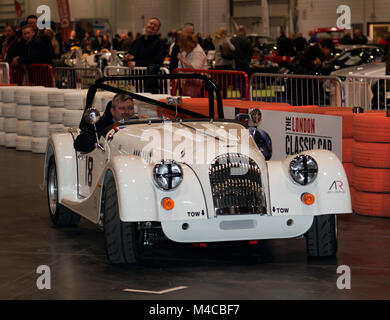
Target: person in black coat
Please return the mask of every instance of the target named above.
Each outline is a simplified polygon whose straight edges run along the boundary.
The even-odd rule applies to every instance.
[[[284,32],[281,32],[280,36],[277,40],[277,55],[280,56],[292,56],[293,52],[293,44],[290,38],[287,38]]]
[[[19,47],[18,51],[18,55],[13,60],[14,63],[27,64],[32,64],[36,63],[49,64],[51,63],[51,54],[42,38],[38,38],[35,34],[34,29],[31,25],[25,25],[22,31],[22,35],[23,39]]]
[[[295,42],[295,47],[297,55],[305,50],[308,44],[307,40],[304,38],[302,33],[300,32],[298,32],[294,42]]]
[[[54,60],[55,56],[55,51],[52,44],[51,40],[49,36],[45,34],[44,30],[38,28],[37,20],[38,20],[37,16],[33,15],[29,15],[26,19],[26,25],[28,25],[32,26],[35,33],[35,37],[38,41],[41,47],[41,50],[46,50],[49,57],[48,62],[45,62],[49,64],[50,64],[53,58]]]
[[[354,32],[353,44],[367,44],[368,41],[366,37],[362,34],[360,29],[355,29]]]
[[[160,20],[157,18],[150,18],[145,27],[145,34],[133,42],[128,53],[125,57],[125,59],[130,69],[137,67],[147,67],[147,74],[157,74],[159,73],[164,61],[167,47],[158,34],[161,24]],[[159,93],[159,85],[157,80],[145,80],[145,92]]]
[[[160,20],[157,18],[151,18],[148,22],[145,27],[145,34],[141,37],[133,42],[128,53],[125,57],[125,59],[129,67],[132,68],[140,66],[145,67],[150,67],[154,65],[162,66],[165,58],[166,48],[165,44],[160,38],[158,34],[161,24]]]
[[[19,46],[21,41],[16,32],[15,28],[11,26],[7,26],[5,29],[5,39],[3,43],[2,53],[5,61],[9,63],[12,63],[14,58],[18,55]]]
[[[133,119],[139,119],[135,116],[134,109],[134,104],[133,100],[130,95],[122,94],[117,94],[107,105],[104,113],[95,125],[97,134],[99,139],[109,127],[115,123],[117,123]],[[75,139],[74,143],[74,147],[76,151],[88,153],[93,151],[97,142],[95,130],[93,126],[87,124],[82,130],[81,134]]]

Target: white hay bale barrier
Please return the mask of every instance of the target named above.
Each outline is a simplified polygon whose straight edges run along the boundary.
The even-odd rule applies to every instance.
[[[82,115],[83,117],[83,110],[65,110],[63,116],[63,124],[68,127],[75,127],[79,126],[81,119]]]
[[[16,105],[16,118],[19,120],[31,120],[31,112],[32,106],[30,105]]]
[[[31,109],[31,120],[37,122],[48,122],[49,120],[49,111],[50,107],[46,106],[33,106]]]
[[[65,111],[65,109],[63,108],[50,108],[50,110],[48,112],[48,121],[52,124],[62,124],[63,122],[63,115]]]
[[[15,102],[15,98],[14,94],[15,90],[16,87],[12,86],[7,86],[5,87],[1,87],[0,89],[2,93],[2,101],[6,103],[13,103]]]
[[[64,108],[68,110],[84,110],[86,101],[86,94],[85,90],[74,90],[71,92],[66,92],[64,95]]]
[[[18,136],[32,136],[32,121],[30,120],[17,120],[16,123],[16,132]]]
[[[49,129],[50,135],[54,133],[60,133],[65,132],[65,126],[62,124],[50,124]]]
[[[48,105],[53,108],[64,108],[64,96],[65,90],[57,89],[53,89],[48,92]]]
[[[36,106],[48,106],[49,104],[48,98],[49,92],[50,92],[54,89],[46,88],[38,88],[31,91],[30,98],[31,105]]]
[[[3,103],[2,106],[2,113],[3,117],[7,118],[16,117],[16,104],[14,103]]]
[[[16,133],[5,133],[4,145],[8,148],[15,148],[16,146]]]
[[[32,149],[32,137],[30,136],[21,136],[17,135],[16,140],[16,150],[21,151],[31,151]]]
[[[32,136],[35,137],[49,137],[50,134],[49,129],[49,122],[32,122]]]
[[[16,118],[5,118],[4,123],[4,131],[7,133],[16,133]]]
[[[48,138],[42,137],[33,137],[32,140],[32,152],[35,153],[45,153],[46,151],[47,144]]]
[[[29,105],[31,104],[30,99],[31,88],[29,87],[19,87],[15,89],[15,102],[20,105]]]

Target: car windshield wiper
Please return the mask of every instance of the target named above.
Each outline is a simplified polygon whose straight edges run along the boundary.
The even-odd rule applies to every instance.
[[[212,135],[200,130],[198,130],[195,128],[182,122],[180,118],[179,124],[180,123],[183,126],[191,129],[206,136],[216,139],[217,141],[221,141],[221,140],[225,142],[227,142],[218,137]]]

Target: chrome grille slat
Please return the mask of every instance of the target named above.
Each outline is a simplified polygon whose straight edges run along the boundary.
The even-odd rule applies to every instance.
[[[258,214],[266,214],[266,207],[264,190],[262,186],[261,175],[260,169],[256,163],[248,157],[241,154],[225,154],[214,159],[209,169],[209,176],[213,198],[214,206],[216,215]]]

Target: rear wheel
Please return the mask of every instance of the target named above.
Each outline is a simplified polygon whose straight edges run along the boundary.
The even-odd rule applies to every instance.
[[[54,225],[57,226],[72,226],[77,225],[80,219],[80,216],[62,205],[58,201],[58,189],[56,169],[56,164],[53,156],[49,162],[48,172],[47,177],[47,191],[48,205],[50,216]]]
[[[138,230],[136,222],[124,222],[120,219],[118,202],[116,186],[114,178],[110,177],[105,186],[104,199],[104,217],[103,221],[104,223],[105,245],[108,259],[111,264],[134,264],[138,262],[141,256],[142,248],[142,232]]]
[[[307,252],[309,257],[332,257],[336,255],[337,251],[337,225],[336,218],[334,214],[326,215],[315,216],[311,227],[306,234]]]

